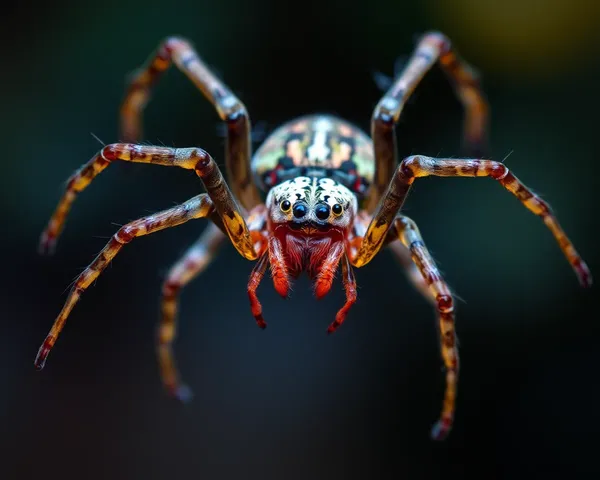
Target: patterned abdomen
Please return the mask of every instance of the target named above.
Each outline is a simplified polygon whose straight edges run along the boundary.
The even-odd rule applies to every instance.
[[[357,127],[337,117],[326,115],[312,115],[299,118],[285,124],[272,133],[256,152],[252,160],[252,169],[258,185],[265,191],[282,182],[298,176],[317,177],[329,177],[339,182],[351,190],[360,198],[371,184],[374,174],[374,158],[372,142],[368,136]]]

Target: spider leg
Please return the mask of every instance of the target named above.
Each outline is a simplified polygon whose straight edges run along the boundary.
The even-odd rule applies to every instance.
[[[425,282],[420,272],[412,260],[411,255],[407,248],[399,241],[397,236],[394,236],[393,232],[388,231],[384,244],[389,246],[390,249],[403,268],[406,275],[416,290],[420,292],[427,300],[433,303],[435,299],[431,295],[429,287]],[[360,210],[355,218],[353,231],[350,237],[349,248],[350,258],[355,258],[372,218],[365,210]]]
[[[137,237],[148,235],[161,230],[179,225],[193,219],[208,217],[215,207],[208,194],[201,194],[177,206],[152,215],[146,216],[125,225],[118,230],[92,263],[79,275],[74,284],[62,309],[40,349],[35,360],[35,365],[38,370],[43,368],[47,357],[62,330],[69,315],[83,293],[96,279],[123,247]]]
[[[112,162],[118,160],[139,163],[147,163],[168,166],[174,166],[195,171],[200,178],[214,204],[215,210],[219,218],[213,218],[216,224],[225,229],[238,252],[247,259],[254,261],[257,257],[250,234],[239,207],[216,164],[210,155],[200,148],[172,148],[119,143],[106,146],[87,163],[70,177],[66,190],[41,237],[40,250],[51,251],[64,226],[65,221],[76,195],[87,187],[93,179]]]
[[[443,159],[420,156],[411,156],[403,160],[397,168],[393,178],[377,210],[374,214],[357,254],[351,259],[354,265],[359,267],[368,263],[382,246],[389,228],[400,210],[415,178],[429,176],[452,177],[490,177],[496,180],[507,190],[517,197],[525,207],[541,218],[552,233],[568,261],[574,270],[582,286],[587,287],[592,284],[592,276],[587,266],[563,230],[548,204],[518,180],[503,163],[489,160],[473,159]]]
[[[162,73],[173,63],[188,77],[216,109],[219,116],[227,126],[226,153],[226,171],[234,193],[244,207],[249,210],[261,202],[259,193],[252,181],[250,162],[251,151],[250,120],[245,106],[222,81],[221,82],[202,60],[189,42],[181,38],[171,37],[163,42],[145,66],[140,69],[132,80],[121,107],[121,119],[123,140],[127,142],[140,142],[142,127],[142,112],[149,99],[152,88]]]
[[[345,253],[341,261],[342,265],[342,274],[344,287],[346,295],[346,301],[342,308],[337,312],[335,320],[328,326],[327,333],[331,334],[336,331],[339,326],[343,323],[350,309],[357,299],[357,289],[356,282],[353,270],[348,257]]]
[[[262,254],[252,270],[247,288],[247,291],[251,307],[251,311],[255,319],[258,326],[262,329],[266,328],[267,324],[264,319],[262,313],[262,306],[257,296],[256,292],[264,276],[267,267],[269,263],[269,254],[267,250]]]
[[[451,429],[454,415],[459,369],[459,358],[456,339],[454,315],[454,305],[452,296],[449,288],[443,279],[431,255],[426,247],[416,224],[407,217],[399,216],[394,222],[390,234],[399,239],[405,247],[409,249],[413,261],[420,272],[434,299],[438,316],[438,322],[441,345],[441,354],[446,371],[446,387],[441,417],[432,430],[432,437],[437,440],[444,439]]]
[[[284,298],[287,298],[290,286],[289,274],[284,255],[283,247],[281,241],[276,237],[274,236],[269,238],[268,245],[269,262],[271,267],[271,272],[275,289],[278,294]]]
[[[365,204],[367,211],[373,213],[379,200],[384,193],[392,177],[394,169],[399,161],[396,145],[395,126],[407,101],[424,76],[437,61],[449,78],[465,110],[464,131],[464,139],[470,151],[477,155],[485,148],[489,109],[485,98],[479,86],[476,73],[467,63],[461,60],[451,46],[450,40],[439,32],[429,32],[422,37],[404,69],[378,103],[374,110],[371,123],[371,132],[373,140],[376,163],[374,181]]]
[[[435,298],[431,293],[429,286],[426,282],[418,268],[412,259],[410,251],[395,237],[395,239],[389,243],[389,247],[395,257],[403,268],[408,279],[420,294],[431,303],[435,303]],[[388,238],[392,237],[393,233],[391,230],[388,234]]]
[[[171,269],[163,285],[162,292],[161,315],[157,338],[157,351],[162,381],[169,393],[183,401],[191,397],[191,393],[188,388],[180,383],[179,376],[172,350],[172,344],[176,335],[178,302],[180,290],[205,270],[213,259],[226,236],[213,224],[209,224],[200,237],[188,250],[184,255]]]
[[[330,290],[341,258],[344,254],[344,243],[340,241],[332,244],[321,266],[315,282],[315,295],[317,299],[324,297]]]

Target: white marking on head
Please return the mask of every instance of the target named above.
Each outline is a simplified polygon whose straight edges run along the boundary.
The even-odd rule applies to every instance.
[[[275,223],[281,223],[293,221],[299,222],[312,221],[321,223],[325,222],[337,227],[349,227],[358,209],[358,202],[356,197],[348,188],[329,178],[297,177],[291,180],[284,182],[270,190],[266,199],[266,203],[270,213],[271,220]],[[330,212],[329,217],[325,220],[317,218],[315,211],[316,207],[324,204],[328,205]],[[306,214],[300,218],[294,217],[294,206],[301,204],[306,207]],[[282,211],[281,204],[285,201],[290,202],[292,207],[286,212]],[[342,212],[338,214],[333,212],[339,208],[333,208],[338,203],[342,208]]]

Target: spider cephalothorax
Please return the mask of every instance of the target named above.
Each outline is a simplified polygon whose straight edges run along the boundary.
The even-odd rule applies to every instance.
[[[454,416],[459,366],[454,323],[454,298],[429,253],[415,223],[399,212],[415,178],[430,176],[491,177],[546,223],[584,287],[592,284],[590,272],[547,205],[515,177],[502,162],[479,159],[442,159],[415,155],[398,162],[393,129],[407,100],[427,71],[437,62],[445,70],[466,110],[465,139],[468,146],[479,151],[485,144],[488,108],[473,70],[455,54],[446,36],[432,31],[421,38],[412,57],[376,106],[371,122],[372,140],[358,128],[341,119],[326,115],[305,116],[285,124],[270,135],[251,160],[250,122],[245,107],[225,85],[214,76],[187,41],[169,37],[132,82],[121,109],[124,142],[106,146],[70,178],[66,191],[41,238],[41,250],[52,251],[75,197],[112,162],[119,160],[193,169],[208,191],[165,211],[133,221],[119,229],[94,261],[81,273],[37,355],[34,365],[41,370],[74,305],[117,253],[133,239],[198,218],[208,218],[213,222],[169,273],[163,287],[162,312],[158,334],[158,353],[162,379],[169,392],[183,400],[189,392],[180,382],[170,346],[175,338],[177,302],[180,290],[205,269],[227,236],[244,259],[255,261],[247,290],[253,316],[260,327],[266,327],[256,290],[269,266],[277,292],[286,297],[289,291],[290,279],[305,271],[313,279],[317,298],[328,293],[339,265],[347,299],[328,328],[329,334],[341,325],[357,296],[353,268],[367,265],[382,247],[387,245],[402,263],[415,287],[434,305],[437,314],[442,358],[446,371],[446,387],[441,415],[432,432],[435,439],[444,438],[450,430]],[[174,62],[201,90],[227,124],[226,164],[231,190],[211,156],[200,148],[171,148],[140,145],[142,109],[148,100],[153,83]],[[267,193],[264,204],[259,189]]]
[[[281,248],[284,260],[282,266],[290,276],[296,277],[305,270],[311,278],[316,280],[315,291],[317,297],[321,297],[329,291],[333,277],[345,248],[344,244],[349,235],[357,209],[357,199],[355,194],[343,185],[327,177],[306,177],[302,176],[284,182],[274,187],[269,191],[266,201],[269,217],[269,231],[272,232],[271,249]],[[288,292],[287,274],[279,278],[274,276],[276,290],[285,297]]]

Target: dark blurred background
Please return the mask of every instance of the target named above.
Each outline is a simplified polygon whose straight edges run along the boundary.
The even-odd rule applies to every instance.
[[[469,472],[483,478],[537,478],[549,472],[587,479],[600,473],[596,459],[599,423],[597,288],[582,290],[554,240],[541,221],[492,180],[431,178],[418,181],[406,207],[459,297],[457,324],[461,345],[462,370],[455,430],[445,443],[432,443],[428,433],[442,406],[443,383],[434,312],[411,287],[387,250],[357,274],[360,298],[343,327],[331,338],[324,331],[344,299],[339,283],[324,301],[313,300],[308,281],[298,280],[291,300],[280,300],[268,279],[259,291],[270,328],[260,332],[249,311],[245,287],[251,266],[226,245],[215,263],[183,293],[176,351],[183,376],[197,396],[185,407],[169,399],[161,388],[154,355],[154,337],[161,283],[165,273],[206,225],[200,221],[137,240],[124,250],[77,305],[42,374],[33,370],[33,358],[66,297],[66,288],[122,223],[197,195],[201,184],[190,171],[131,164],[114,164],[78,198],[54,257],[42,258],[36,252],[38,238],[58,200],[67,177],[101,147],[92,134],[107,143],[118,141],[117,114],[128,73],[144,62],[165,35],[180,34],[192,40],[203,57],[245,102],[254,121],[272,128],[296,115],[324,111],[345,117],[368,131],[371,112],[380,95],[372,79],[373,70],[391,74],[395,60],[413,49],[415,36],[432,28],[446,32],[462,55],[479,69],[492,106],[490,158],[505,161],[519,177],[552,204],[566,230],[595,274],[600,275],[599,254],[594,242],[598,218],[597,127],[600,72],[600,6],[591,0],[493,0],[332,2],[104,0],[100,2],[14,3],[0,14],[3,51],[0,126],[3,162],[1,197],[3,269],[0,291],[3,308],[0,342],[0,428],[2,479],[33,479],[52,474],[65,479],[209,478],[226,479],[464,478]],[[217,135],[218,115],[180,73],[172,69],[160,82],[147,111],[144,142],[180,146],[201,145],[223,163],[223,139]],[[419,87],[398,128],[400,154],[460,156],[461,109],[443,75],[436,68]]]

